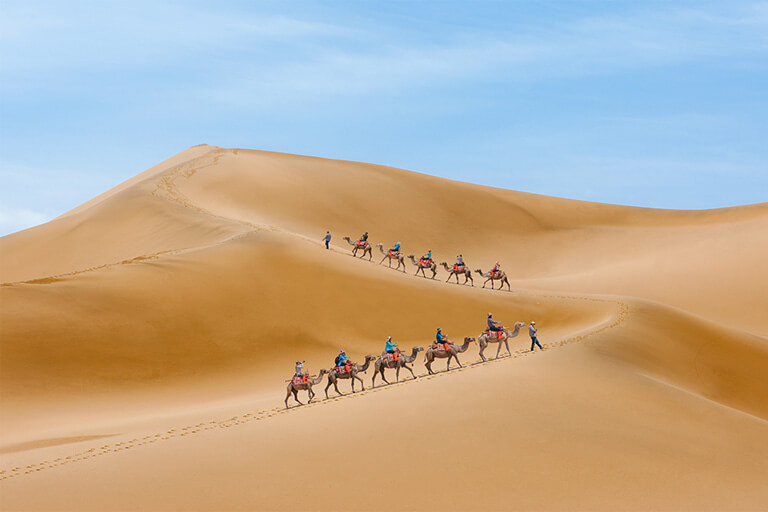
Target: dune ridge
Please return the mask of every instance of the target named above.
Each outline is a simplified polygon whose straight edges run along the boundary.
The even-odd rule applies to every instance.
[[[345,480],[349,492],[374,493],[370,480],[389,473],[420,482],[454,461],[426,456],[431,432],[438,424],[462,447],[461,464],[476,471],[455,487],[456,498],[425,497],[418,486],[404,484],[405,508],[491,508],[588,509],[759,509],[767,495],[757,483],[768,444],[768,393],[763,376],[768,364],[766,301],[756,283],[766,279],[768,203],[704,211],[656,210],[581,202],[467,184],[371,164],[202,145],[190,148],[46,224],[0,239],[1,406],[3,509],[215,509],[292,508],[289,457],[296,457],[296,437],[306,422],[319,425],[319,436],[299,443],[309,462],[328,460],[333,443],[397,435],[404,450],[419,455],[407,468],[386,460]],[[438,325],[454,339],[480,334],[487,311],[505,322],[537,320],[545,353],[528,353],[525,333],[512,340],[513,356],[479,363],[476,344],[460,357],[466,368],[425,377],[421,357],[414,365],[419,378],[284,411],[284,383],[296,358],[305,359],[314,374],[342,347],[356,359],[379,352],[390,334],[404,349],[428,343]],[[407,255],[432,251],[439,263],[461,252],[473,270],[500,260],[511,280],[512,293],[463,286],[421,278],[376,265],[382,255],[374,248],[373,263],[350,258],[343,235],[356,237],[364,230],[387,247],[400,240]],[[481,473],[542,471],[545,466],[559,493],[537,484],[526,495],[488,486]],[[318,500],[305,508],[333,508],[334,481],[317,475],[306,496]],[[483,435],[485,423],[512,433],[495,441],[496,454],[471,443]],[[161,470],[173,473],[164,487],[136,493],[130,490]],[[237,458],[240,472],[221,466],[241,445],[261,454],[257,461]],[[553,442],[544,450],[527,429],[530,416]],[[666,485],[657,475],[688,472],[677,489]],[[335,234],[331,252],[321,248],[319,240],[328,228]],[[100,489],[85,502],[83,474]],[[248,493],[226,491],[253,479],[259,481]],[[620,451],[631,453],[632,466],[617,465]],[[374,501],[359,507],[374,510],[384,508]],[[740,434],[735,442],[723,438],[729,431]],[[579,466],[587,469],[570,485]]]

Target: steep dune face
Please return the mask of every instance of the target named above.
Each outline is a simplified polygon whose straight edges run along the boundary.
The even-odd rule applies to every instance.
[[[764,453],[746,446],[768,446],[768,390],[763,383],[768,361],[768,301],[757,284],[768,279],[768,204],[695,212],[644,209],[581,202],[465,184],[381,166],[265,152],[196,145],[47,224],[0,239],[0,388],[4,505],[16,509],[235,508],[297,508],[287,497],[296,467],[285,460],[332,461],[339,445],[397,438],[401,451],[414,455],[407,465],[386,458],[344,481],[349,492],[369,495],[382,473],[403,475],[403,494],[412,508],[477,508],[478,491],[488,508],[607,509],[753,508],[766,498],[755,482]],[[438,325],[454,340],[481,334],[488,311],[506,324],[536,319],[547,352],[530,354],[525,330],[511,342],[513,357],[354,396],[278,414],[294,360],[304,358],[313,374],[329,365],[342,347],[356,360],[381,351],[388,335],[403,347],[428,346]],[[364,230],[387,247],[400,240],[405,254],[432,251],[438,263],[462,253],[472,269],[502,261],[514,292],[484,290],[456,284],[414,277],[415,267],[407,261],[406,274],[377,265],[382,254],[374,248],[373,263],[352,258],[342,235],[358,236]],[[527,474],[546,471],[559,490],[540,483],[511,504],[508,487],[495,485],[488,474]],[[458,458],[465,462],[452,497],[424,493],[423,484]],[[332,508],[335,483],[331,473],[313,477],[307,508]],[[258,483],[212,501],[194,489],[241,487],[254,474]],[[175,474],[162,489],[144,484],[158,475],[146,467]],[[83,502],[82,474],[100,490]],[[333,250],[327,252],[318,242],[328,228],[334,233]],[[460,358],[466,364],[479,361],[476,342]],[[458,451],[430,449],[446,437]],[[161,439],[179,440],[178,449],[149,444]],[[109,454],[131,448],[126,466]],[[659,475],[688,475],[671,487]],[[78,460],[83,472],[67,472],[69,460]],[[237,471],[223,466],[235,454]],[[421,353],[414,368],[424,373]],[[200,456],[204,467],[189,463]]]

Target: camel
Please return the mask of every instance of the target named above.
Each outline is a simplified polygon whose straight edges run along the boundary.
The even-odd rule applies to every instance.
[[[396,381],[399,382],[399,373],[401,368],[405,368],[411,373],[413,378],[416,378],[412,370],[407,363],[411,363],[416,359],[418,351],[424,351],[423,347],[414,347],[410,356],[402,354],[398,360],[385,360],[382,358],[376,359],[375,366],[371,387],[375,387],[375,378],[378,372],[381,374],[381,378],[388,384],[390,383],[385,379],[384,371],[387,368],[396,368]]]
[[[453,267],[449,267],[445,261],[440,264],[450,273],[446,282],[448,282],[452,276],[456,275],[457,284],[459,284],[459,274],[463,274],[466,280],[461,284],[466,285],[468,281],[471,282],[471,286],[474,286],[473,280],[471,275],[472,271],[465,265],[458,270]]]
[[[458,353],[462,353],[466,351],[470,343],[475,341],[475,339],[471,337],[465,337],[463,345],[459,347],[452,343],[450,343],[448,350],[442,350],[430,348],[425,352],[425,358],[426,360],[425,365],[430,375],[434,373],[431,368],[431,363],[437,358],[448,358],[448,362],[446,370],[447,372],[450,368],[450,363],[452,358],[455,358],[460,368],[462,366],[458,358]]]
[[[351,370],[342,374],[338,374],[335,368],[328,372],[328,382],[325,388],[325,394],[328,399],[328,389],[332,384],[339,395],[343,395],[339,390],[337,383],[338,379],[351,379],[352,383],[352,392],[355,392],[354,387],[355,379],[360,381],[363,390],[365,390],[364,386],[363,379],[357,375],[361,371],[366,372],[369,366],[370,362],[377,358],[371,355],[365,355],[365,362],[362,366],[354,363],[353,362]]]
[[[493,277],[491,272],[483,273],[481,269],[477,269],[476,272],[487,280],[483,284],[483,289],[489,280],[492,284],[492,289],[494,289],[494,280],[501,280],[500,287],[500,291],[503,287],[503,284],[507,284],[510,292],[511,288],[505,272],[501,271]]]
[[[292,378],[289,382],[287,389],[287,394],[285,400],[286,409],[288,406],[287,402],[292,393],[293,393],[295,400],[298,404],[303,405],[298,398],[298,391],[303,390],[308,390],[309,399],[307,403],[311,403],[311,402],[315,395],[311,387],[320,383],[324,374],[328,373],[328,369],[322,369],[316,378],[309,376],[306,384],[295,384]]]
[[[370,243],[366,241],[363,245],[358,246],[356,242],[351,241],[350,237],[346,236],[342,238],[347,241],[351,245],[353,246],[352,253],[353,256],[356,256],[357,251],[361,250],[363,253],[360,259],[364,258],[366,254],[369,256],[369,262],[372,257],[372,251]]]
[[[388,250],[386,253],[383,249],[383,244],[379,243],[376,245],[384,256],[378,265],[381,265],[385,259],[388,259],[388,267],[391,268],[391,263],[394,258],[398,263],[396,270],[399,270],[402,265],[403,269],[403,272],[406,273],[406,267],[403,255],[399,253],[395,255],[390,254]]]
[[[432,270],[433,274],[431,280],[435,278],[437,271],[437,266],[434,262],[430,262],[430,264],[425,266],[421,264],[421,259],[417,262],[412,254],[407,256],[417,268],[416,274],[417,276],[420,271],[425,278],[426,278],[425,272],[425,268]]]
[[[500,340],[493,337],[488,336],[485,332],[478,337],[478,341],[480,348],[479,354],[483,361],[487,360],[483,353],[489,343],[498,343],[497,353],[495,357],[498,359],[502,342],[504,344],[510,356],[511,356],[511,352],[509,348],[508,341],[511,338],[516,337],[519,333],[520,329],[526,325],[524,322],[516,322],[512,331],[506,328],[502,328],[504,334]]]

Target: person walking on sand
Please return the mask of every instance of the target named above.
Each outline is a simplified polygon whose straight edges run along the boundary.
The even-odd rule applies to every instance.
[[[331,236],[330,231],[327,231],[326,235],[324,236],[322,240],[325,244],[326,249],[329,249],[329,243],[331,239]]]
[[[537,345],[541,350],[545,350],[544,349],[539,342],[537,338],[537,330],[535,326],[535,321],[531,321],[529,327],[529,335],[532,342],[530,351],[534,351]]]

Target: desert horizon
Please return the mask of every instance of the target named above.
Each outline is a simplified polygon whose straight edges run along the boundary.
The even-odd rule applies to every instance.
[[[768,202],[708,210],[650,209],[566,199],[460,182],[388,166],[203,144],[191,147],[42,225],[0,237],[0,508],[4,510],[335,510],[342,495],[362,510],[761,510],[768,501],[768,302],[760,284],[768,280]],[[334,357],[344,348],[365,388],[351,391],[350,378],[338,378],[339,395],[324,373],[310,405],[307,390],[284,402],[296,361],[302,359],[310,376],[333,371]],[[378,374],[385,342],[390,336],[402,351],[407,367]],[[507,329],[509,351],[493,339],[479,354],[489,312]],[[455,344],[456,359],[446,359],[433,347],[437,327]],[[418,276],[419,258],[430,250],[436,268]],[[353,254],[354,242],[367,232],[370,252]],[[532,352],[529,326],[533,320],[541,347]],[[497,261],[506,278],[485,281]],[[459,253],[468,272],[450,276]],[[402,245],[399,257],[386,258],[395,242]],[[429,372],[424,363],[429,351],[436,358]],[[321,240],[329,230],[332,236],[328,250]]]

